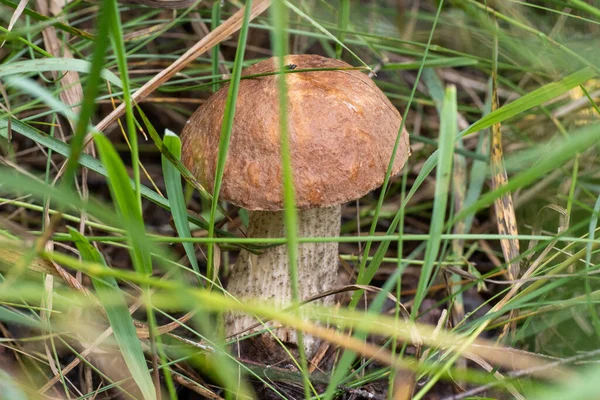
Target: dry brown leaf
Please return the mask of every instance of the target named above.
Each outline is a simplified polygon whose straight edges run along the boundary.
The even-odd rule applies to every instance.
[[[491,170],[492,174],[491,183],[492,189],[495,190],[507,184],[508,182],[507,174],[503,158],[501,124],[497,123],[492,125],[491,151],[490,158]],[[499,235],[518,235],[516,219],[511,193],[507,193],[494,200],[494,206],[498,228]],[[520,267],[518,259],[520,254],[519,241],[515,239],[502,238],[500,242],[505,262],[507,266],[508,279],[512,281],[518,279],[520,272]],[[498,101],[496,71],[492,71],[492,100],[491,111],[494,112],[499,108]],[[515,332],[516,322],[512,322],[506,325],[498,340],[500,340],[510,331]],[[518,310],[511,310],[509,314],[509,321],[518,315]]]
[[[452,188],[454,200],[454,206],[457,213],[463,209],[466,196],[467,180],[467,170],[465,157],[457,153],[454,156],[454,170],[452,178]],[[455,326],[464,319],[465,313],[463,302],[456,300],[452,302],[452,308],[451,312],[453,324]],[[453,255],[457,261],[463,260],[464,244],[464,239],[452,239],[452,245]],[[466,224],[464,220],[460,220],[453,227],[454,234],[459,235],[465,234]],[[460,285],[449,285],[449,292],[456,297],[461,290]],[[461,146],[460,142],[456,142],[456,147]],[[461,269],[461,266],[456,266],[456,268]]]
[[[492,187],[494,190],[506,185],[508,182],[507,175],[503,160],[502,146],[501,141],[502,137],[499,123],[492,126],[492,148],[491,155]],[[512,197],[510,193],[508,193],[495,200],[494,204],[498,228],[499,235],[518,235],[516,219]],[[518,239],[509,239],[505,238],[500,240],[501,245],[505,261],[508,265],[508,273],[509,279],[514,280],[519,276],[519,264],[518,259],[520,252]],[[492,110],[497,109],[497,100],[494,92],[494,96]]]

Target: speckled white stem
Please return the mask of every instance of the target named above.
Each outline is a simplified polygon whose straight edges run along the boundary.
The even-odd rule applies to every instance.
[[[292,296],[290,280],[287,246],[277,246],[266,250],[260,255],[252,254],[244,250],[241,251],[231,273],[227,290],[239,299],[263,299],[284,307],[291,303]],[[298,272],[299,297],[303,300],[336,287],[338,264],[338,242],[328,243],[304,243],[299,245],[297,262]],[[335,206],[329,208],[311,209],[298,212],[298,237],[325,237],[338,236],[340,229],[341,207]],[[248,236],[269,238],[286,237],[283,212],[250,211]],[[243,332],[243,336],[251,332],[264,329],[261,325],[251,331],[245,331],[250,327],[257,324],[257,320],[247,315],[227,315],[226,320],[226,332],[229,337]],[[298,344],[295,330],[282,328],[274,332],[284,343]],[[304,339],[305,350],[309,358],[317,349],[320,343],[317,338],[306,335]],[[317,301],[323,305],[333,305],[333,295]]]

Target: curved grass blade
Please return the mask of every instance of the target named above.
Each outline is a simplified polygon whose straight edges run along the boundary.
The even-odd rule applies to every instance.
[[[54,111],[58,112],[66,118],[72,121],[76,119],[77,117],[71,108],[55,97],[46,89],[33,80],[19,76],[9,76],[4,78],[4,80],[7,84],[7,86],[18,88],[27,93],[39,101],[41,101],[50,107]]]
[[[550,83],[539,88],[502,107],[482,118],[460,133],[461,136],[469,134],[489,127],[496,123],[502,122],[514,116],[553,99],[597,76],[597,73],[592,69],[588,67],[580,70],[558,81]]]
[[[300,299],[298,285],[298,220],[295,202],[295,188],[293,179],[291,153],[289,139],[287,114],[288,102],[288,95],[286,78],[285,74],[280,74],[277,81],[278,85],[279,126],[283,185],[284,221],[290,278],[291,294],[293,304],[292,312],[299,316],[298,307]],[[289,16],[285,6],[292,7],[286,0],[273,0],[270,16],[274,27],[273,40],[274,53],[277,57],[277,71],[284,71],[284,58],[288,53],[288,46],[287,21]],[[297,330],[298,350],[300,361],[300,369],[303,379],[304,398],[310,398],[311,389],[314,391],[309,379],[307,362],[304,345],[304,336],[302,330]]]
[[[79,59],[55,57],[56,58],[43,58],[31,60],[18,61],[0,65],[0,77],[17,74],[48,72],[56,71],[59,72],[68,72],[72,71],[82,73],[91,73],[92,63],[88,61]],[[121,80],[113,73],[106,69],[101,69],[100,76],[114,85],[118,87],[122,87]]]
[[[589,149],[597,147],[600,140],[600,124],[594,124],[579,129],[572,133],[568,138],[557,140],[538,146],[530,152],[523,152],[511,157],[507,157],[506,165],[518,165],[525,170],[514,176],[507,184],[487,193],[482,196],[471,206],[456,214],[450,223],[457,221],[478,210],[492,204],[496,198],[508,192],[513,192],[519,188],[529,185],[540,177],[574,157],[578,153],[582,153]]]

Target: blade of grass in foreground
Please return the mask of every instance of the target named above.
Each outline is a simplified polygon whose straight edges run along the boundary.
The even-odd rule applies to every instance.
[[[6,398],[14,400],[27,400],[28,396],[25,394],[13,380],[12,376],[5,372],[4,370],[0,369],[0,391]]]
[[[520,368],[526,365],[530,367],[547,367],[537,369],[531,373],[538,377],[555,377],[557,373],[569,372],[566,368],[558,367],[548,370],[548,360],[529,354],[520,354],[516,352],[507,352],[505,347],[497,346],[485,339],[475,338],[476,343],[457,334],[443,330],[439,331],[428,325],[395,320],[391,316],[315,306],[306,306],[306,314],[301,317],[274,306],[265,306],[264,302],[251,301],[241,302],[217,292],[186,286],[176,281],[144,276],[128,270],[108,269],[94,263],[80,261],[74,257],[59,253],[42,252],[42,257],[50,259],[63,265],[98,277],[111,276],[158,289],[153,298],[156,307],[167,307],[171,310],[195,308],[200,303],[205,310],[222,312],[237,311],[272,319],[331,341],[343,347],[348,339],[347,335],[323,327],[311,321],[325,322],[335,325],[343,324],[354,330],[393,337],[413,343],[420,343],[445,349],[455,349],[460,345],[459,353],[467,352],[488,360],[493,360],[495,364],[512,368]],[[353,340],[351,346],[352,350],[374,357],[387,364],[397,365],[397,360],[390,356],[388,350],[371,345],[369,350],[365,349],[362,341]],[[13,299],[17,296],[27,299],[39,298],[39,292],[30,286],[12,288],[11,292],[0,292],[0,299]],[[83,305],[90,303],[76,293],[57,288],[56,305],[68,307],[74,300]],[[593,298],[600,298],[600,291],[596,291]],[[382,359],[375,354],[386,354]],[[399,361],[404,366],[411,363]],[[419,332],[415,338],[416,328]],[[413,364],[412,368],[420,368]]]
[[[441,236],[445,228],[446,209],[452,174],[453,154],[454,143],[457,131],[457,114],[456,89],[453,85],[446,89],[440,122],[440,144],[436,177],[433,212],[430,229],[430,237],[425,251],[424,264],[421,270],[416,292],[411,311],[411,316],[416,319],[419,313],[420,306],[426,295],[441,243]],[[413,399],[419,400],[427,393],[428,389],[424,387]],[[451,363],[444,365],[450,367]]]
[[[109,186],[111,194],[121,217],[128,225],[128,236],[131,247],[130,253],[135,271],[140,275],[148,276],[152,274],[151,250],[146,235],[144,222],[141,211],[139,200],[130,184],[130,180],[123,162],[108,139],[101,134],[95,134],[94,138],[99,151],[101,160],[107,170]],[[157,354],[157,349],[154,341],[156,337],[156,323],[148,287],[142,287],[142,296],[146,297],[146,311],[149,329],[152,354]],[[156,390],[159,390],[158,364],[155,357],[153,362]],[[167,376],[167,384],[169,379]]]
[[[124,298],[115,278],[108,276],[99,279],[91,276],[96,293],[105,310],[116,341],[127,366],[134,380],[140,389],[145,399],[156,399],[153,383],[149,373],[141,344],[137,336],[136,329]],[[103,257],[96,248],[91,245],[84,236],[74,229],[69,228],[70,233],[83,261],[92,262],[108,268]]]
[[[441,235],[444,231],[446,211],[450,183],[452,175],[453,154],[454,144],[457,130],[456,87],[450,86],[446,90],[440,118],[440,131],[438,163],[436,173],[433,213],[430,228],[430,236],[425,254],[424,263],[421,270],[411,314],[414,319],[418,314],[420,305],[427,293],[427,289],[438,253],[441,241]]]
[[[224,173],[225,163],[229,148],[229,144],[234,121],[235,109],[238,95],[247,38],[252,7],[252,0],[248,0],[245,6],[244,13],[233,69],[232,78],[229,84],[228,93],[224,112],[215,173],[213,196],[211,206],[208,228],[208,238],[214,237],[216,213],[218,206],[219,194]],[[214,247],[210,243],[207,248],[207,276],[209,280],[208,287],[212,286],[211,282],[214,282]]]
[[[294,182],[293,178],[291,154],[289,138],[287,112],[288,106],[286,74],[280,74],[277,78],[279,103],[279,124],[283,186],[284,219],[285,227],[292,301],[292,313],[299,317],[299,307],[300,301],[298,283],[298,218],[296,210]],[[290,4],[283,0],[272,0],[271,17],[274,29],[272,37],[274,52],[277,57],[276,70],[284,71],[285,57],[289,52],[288,46],[287,21],[289,17],[285,4]],[[301,330],[297,330],[298,351],[300,360],[300,371],[302,375],[304,395],[306,399],[311,398],[311,390],[317,395],[316,391],[310,382],[304,344],[304,335]]]

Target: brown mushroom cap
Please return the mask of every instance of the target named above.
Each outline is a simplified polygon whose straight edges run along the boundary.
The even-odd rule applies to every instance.
[[[382,184],[401,122],[400,114],[374,82],[363,73],[356,70],[338,70],[289,73],[285,75],[288,89],[288,127],[297,207],[301,209],[329,207],[359,198]],[[221,190],[220,197],[246,209],[275,211],[283,208],[279,122],[278,75],[268,75],[255,78],[243,79],[240,83],[234,122]],[[224,87],[207,100],[193,115],[182,132],[183,151],[182,162],[208,190],[212,190],[216,167],[221,129],[228,88]],[[290,55],[285,58],[285,65],[294,64],[296,70],[319,68],[347,68],[352,66],[344,62],[315,55]],[[391,174],[397,175],[409,156],[408,133],[404,128]],[[244,76],[276,71],[277,63],[275,57],[255,64],[242,72]]]

